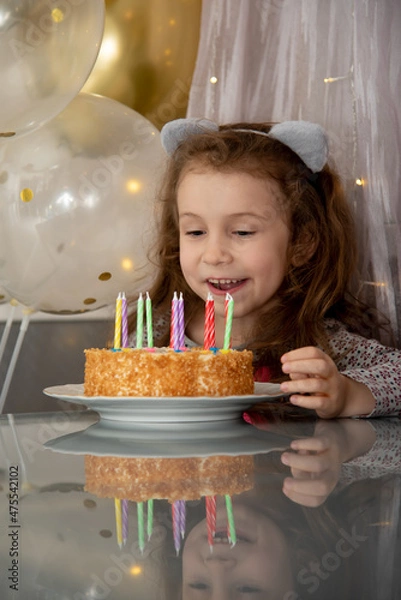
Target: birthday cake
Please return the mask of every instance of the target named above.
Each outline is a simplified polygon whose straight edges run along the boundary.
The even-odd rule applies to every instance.
[[[252,361],[253,356],[251,351],[219,350],[205,350],[198,348],[177,352],[169,348],[152,348],[151,352],[147,349],[125,348],[117,352],[107,349],[85,349],[85,359],[84,392],[86,396],[108,396],[161,397],[182,396],[187,397],[208,396],[252,395],[254,388]]]
[[[85,471],[86,481],[85,490],[101,498],[117,498],[140,502],[152,499],[166,499],[171,502],[179,500],[197,500],[204,496],[239,494],[252,488],[253,484],[253,456],[219,456],[184,458],[128,458],[85,455]]]

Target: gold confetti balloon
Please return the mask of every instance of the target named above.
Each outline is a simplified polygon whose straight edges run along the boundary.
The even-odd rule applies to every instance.
[[[79,93],[60,114],[37,130],[8,142],[1,152],[0,203],[0,284],[12,298],[32,309],[63,314],[91,311],[114,302],[119,291],[123,290],[130,295],[146,288],[153,276],[153,269],[147,257],[154,239],[154,200],[165,158],[161,145],[159,131],[144,116],[114,100],[96,95]]]
[[[0,144],[5,143],[10,139],[34,130],[60,113],[81,90],[91,72],[99,52],[104,30],[105,10],[104,0],[61,0],[54,2],[47,0],[2,0],[0,8],[0,69],[1,91],[0,132]]]

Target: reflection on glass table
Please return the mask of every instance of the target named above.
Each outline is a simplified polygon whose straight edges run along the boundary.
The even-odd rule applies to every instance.
[[[188,433],[170,431],[165,440],[157,441],[149,431],[141,442],[148,448],[142,455],[134,455],[139,442],[130,444],[128,433],[120,430],[120,445],[132,449],[118,455],[109,452],[115,445],[108,446],[101,431],[99,453],[91,433],[89,447],[86,433],[98,431],[97,416],[90,412],[57,414],[9,416],[0,417],[1,486],[0,493],[0,565],[0,597],[72,600],[95,599],[253,598],[396,599],[401,598],[400,565],[401,425],[400,419],[321,421],[315,419],[250,415],[256,424],[237,423],[238,449],[234,452],[228,426],[228,440],[210,433],[202,449],[199,432],[192,431],[198,450],[192,457]],[[9,500],[11,477],[18,472],[17,511],[10,512]],[[123,531],[123,512],[116,514],[116,498],[128,510]],[[74,452],[60,445],[68,441],[84,444]],[[166,456],[161,455],[162,447],[175,449]],[[17,563],[12,563],[11,550],[17,551]],[[18,590],[13,587],[13,572]]]

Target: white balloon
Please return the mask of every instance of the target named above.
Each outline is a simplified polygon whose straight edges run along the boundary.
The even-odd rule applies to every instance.
[[[128,296],[144,290],[152,278],[153,268],[147,259],[154,235],[153,219],[155,188],[165,163],[158,130],[146,119],[133,110],[109,98],[80,93],[60,115],[36,131],[19,139],[10,140],[3,150],[0,167],[0,284],[12,298],[33,309],[47,312],[70,313],[96,309],[114,302],[118,292],[125,291]]]
[[[4,138],[20,135],[34,130],[60,113],[82,88],[92,70],[98,54],[103,34],[105,11],[104,0],[2,0],[0,4],[0,72],[1,84],[0,141],[4,142]]]

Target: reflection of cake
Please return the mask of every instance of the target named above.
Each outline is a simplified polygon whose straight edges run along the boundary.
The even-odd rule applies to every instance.
[[[199,348],[177,352],[168,348],[137,349],[124,347],[122,350],[92,349],[85,350],[86,361],[85,366],[84,393],[88,396],[135,396],[139,397],[154,396],[213,396],[252,395],[254,387],[251,351],[220,350],[203,350]]]
[[[141,502],[151,499],[166,499],[172,502],[179,500],[194,500],[206,496],[239,494],[253,487],[253,456],[214,456],[203,458],[135,458],[107,457],[87,455],[85,459],[86,491],[100,497],[118,498]]]

